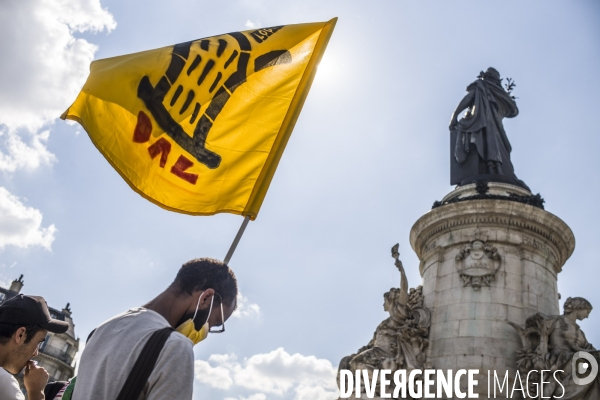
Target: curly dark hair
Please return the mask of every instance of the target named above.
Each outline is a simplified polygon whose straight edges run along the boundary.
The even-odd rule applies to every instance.
[[[218,294],[217,299],[221,299],[226,304],[234,304],[238,292],[237,281],[234,273],[227,265],[220,261],[209,258],[197,258],[189,261],[183,264],[170,288],[174,289],[179,294],[183,294],[192,295],[195,290],[205,290],[211,288]]]
[[[0,344],[6,344],[16,331],[21,327],[26,327],[26,336],[25,343],[29,343],[33,338],[42,328],[38,325],[24,325],[5,323],[0,323]]]

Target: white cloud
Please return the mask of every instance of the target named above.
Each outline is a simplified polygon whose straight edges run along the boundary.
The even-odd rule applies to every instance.
[[[212,367],[208,362],[201,360],[196,360],[194,369],[196,378],[199,382],[204,383],[219,389],[228,390],[233,384],[233,382],[230,371],[228,368],[221,366]]]
[[[262,393],[258,393],[247,397],[241,396],[239,399],[235,398],[228,397],[223,400],[266,400],[266,395],[265,395]]]
[[[41,246],[49,250],[55,238],[56,229],[53,224],[46,228],[42,227],[42,213],[38,210],[34,208],[25,206],[18,197],[13,195],[3,187],[0,187],[0,250],[9,245],[24,248],[32,246]]]
[[[265,395],[261,393],[257,393],[257,394],[252,395],[249,397],[240,397],[240,400],[266,400],[266,395]]]
[[[78,376],[78,371],[80,364],[81,355],[85,349],[86,343],[85,341],[80,341],[79,346],[78,352],[76,354],[71,364],[73,366],[75,366],[74,371],[74,376]]]
[[[249,29],[254,29],[256,25],[251,20],[247,20],[245,24],[245,27]]]
[[[1,272],[0,273],[0,287],[9,288],[12,281],[16,278],[16,273],[14,273],[15,276],[11,278],[5,274]],[[0,270],[10,269],[14,268],[17,264],[16,260],[9,265],[5,264],[7,263],[2,263],[0,266]],[[12,271],[10,275],[13,275]]]
[[[49,135],[49,131],[35,132],[25,132],[20,135],[15,131],[12,131],[0,129],[0,171],[9,172],[13,172],[18,169],[31,170],[37,169],[41,164],[50,165],[57,160],[55,156],[47,150],[46,145]]]
[[[101,8],[99,0],[30,0],[26,1],[3,1],[0,16],[0,49],[3,61],[0,65],[0,123],[4,128],[0,144],[0,170],[12,172],[17,169],[34,169],[43,164],[50,164],[56,159],[45,147],[49,131],[37,132],[44,126],[55,120],[73,101],[86,79],[97,47],[86,40],[74,37],[75,33],[109,31],[117,26],[111,14]]]
[[[43,165],[52,165],[57,159],[46,147],[50,131],[42,128],[52,123],[74,100],[86,78],[97,47],[85,40],[75,37],[76,33],[109,31],[115,28],[116,24],[111,14],[102,8],[99,0],[29,0],[25,1],[3,1],[0,16],[0,51],[2,55],[0,66],[0,166],[0,172],[13,172],[19,170],[34,170]],[[55,225],[42,228],[42,213],[37,209],[26,206],[16,197],[0,186],[0,250],[9,244],[19,247],[42,246],[50,251],[56,230]]]
[[[298,400],[326,400],[334,399],[337,395],[337,387],[335,382],[336,370],[328,360],[297,354],[291,355],[282,348],[278,349],[266,354],[258,354],[239,362],[234,355],[214,355],[209,358],[208,362],[200,360],[196,361],[196,377],[199,381],[215,388],[234,391],[247,390],[255,393],[249,398],[240,397],[240,400],[266,400],[266,394],[291,398]]]
[[[339,393],[336,388],[332,388],[335,390],[327,390],[321,386],[311,386],[299,385],[295,390],[296,395],[295,400],[333,400],[337,398]]]
[[[6,275],[2,274],[0,274],[0,286],[4,288],[9,288],[10,286],[11,281]]]
[[[236,384],[252,389],[281,395],[297,385],[301,384],[308,387],[321,386],[328,388],[335,388],[335,381],[336,371],[328,360],[318,359],[314,356],[304,356],[299,354],[289,355],[282,347],[267,354],[254,355],[244,362],[244,367],[236,371],[235,378]]]
[[[238,292],[237,299],[237,307],[232,316],[237,318],[254,317],[260,315],[260,307],[254,303],[250,303],[247,297],[240,292]]]

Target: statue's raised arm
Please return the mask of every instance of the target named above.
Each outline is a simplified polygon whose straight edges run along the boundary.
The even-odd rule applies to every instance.
[[[397,244],[392,247],[391,252],[392,252],[392,256],[395,260],[395,264],[398,269],[400,273],[400,293],[398,299],[399,303],[405,306],[407,305],[409,296],[408,293],[408,283],[402,262],[399,258],[399,244]]]
[[[399,243],[391,248],[392,256],[395,260],[395,265],[400,273],[400,288],[392,288],[384,294],[383,309],[390,315],[378,325],[372,339],[367,346],[360,348],[357,353],[345,357],[340,361],[339,370],[351,370],[353,375],[358,371],[366,371],[371,380],[375,370],[389,370],[393,373],[397,370],[401,369],[409,372],[415,369],[432,368],[427,366],[427,354],[429,329],[431,324],[431,312],[423,306],[424,300],[421,286],[408,290],[408,283],[403,265],[399,258]],[[377,393],[381,390],[378,384]]]

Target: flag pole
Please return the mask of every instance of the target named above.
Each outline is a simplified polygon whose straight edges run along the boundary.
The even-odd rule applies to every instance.
[[[233,241],[227,254],[223,262],[227,265],[236,249],[237,246],[247,226],[250,219],[250,217],[246,216],[243,221],[236,236]]]

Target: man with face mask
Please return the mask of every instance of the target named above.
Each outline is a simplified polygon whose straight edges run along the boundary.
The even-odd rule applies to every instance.
[[[116,400],[144,347],[153,333],[161,329],[172,328],[176,330],[167,339],[139,398],[148,400],[171,399],[186,400],[192,398],[194,371],[193,346],[207,337],[209,332],[223,332],[225,322],[236,308],[237,282],[234,274],[228,266],[216,260],[204,258],[189,261],[182,266],[172,284],[155,298],[143,306],[131,309],[105,322],[94,331],[82,354],[73,395],[73,400]]]
[[[44,342],[48,331],[56,333],[65,333],[69,326],[67,322],[56,320],[51,318],[45,301],[42,297],[30,296],[20,294],[0,304],[0,368],[0,400],[25,399],[16,380],[11,374],[16,375],[24,369],[24,383],[29,400],[44,400],[44,388],[48,380],[48,373],[42,368],[35,365],[31,358],[37,356],[40,344]]]

